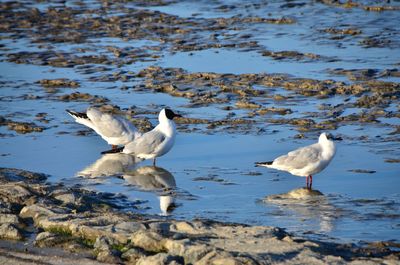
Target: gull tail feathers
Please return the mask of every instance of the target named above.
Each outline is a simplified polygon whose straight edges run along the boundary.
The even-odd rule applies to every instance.
[[[273,163],[273,161],[270,161],[266,162],[255,162],[255,166],[258,167],[262,166],[264,167],[268,167],[272,165]]]
[[[101,152],[101,154],[107,154],[118,153],[122,153],[122,152],[124,148],[125,147],[119,147],[117,148]]]

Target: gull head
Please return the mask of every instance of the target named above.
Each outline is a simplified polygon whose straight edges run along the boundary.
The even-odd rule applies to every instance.
[[[160,123],[161,121],[166,119],[171,120],[172,120],[176,117],[182,117],[182,116],[178,114],[173,112],[171,109],[167,108],[165,109],[163,109],[160,111],[159,118]]]
[[[321,134],[319,137],[319,143],[328,142],[326,141],[331,141],[333,140],[333,136],[329,133],[324,133],[326,132],[322,133]]]
[[[335,144],[333,140],[333,136],[331,134],[327,133],[322,133],[319,138],[319,139],[318,143],[323,147],[324,156],[328,157],[329,162],[332,159],[336,152],[336,149]]]

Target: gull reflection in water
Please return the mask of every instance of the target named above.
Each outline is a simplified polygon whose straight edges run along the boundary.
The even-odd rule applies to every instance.
[[[125,173],[123,177],[128,184],[135,186],[142,190],[146,191],[150,191],[154,192],[159,195],[161,213],[164,215],[168,215],[176,206],[174,197],[176,186],[176,182],[174,176],[170,172],[163,168],[155,166],[143,166],[133,170]]]
[[[123,174],[127,169],[135,164],[135,157],[127,154],[116,153],[114,154],[108,154],[102,155],[99,159],[76,174],[77,176],[81,176],[87,178],[96,178],[108,176],[112,176],[116,175]]]
[[[326,196],[319,191],[306,188],[297,188],[286,193],[266,196],[263,200],[263,202],[273,204],[278,206],[282,209],[292,211],[298,214],[301,219],[308,220],[317,221],[319,226],[319,232],[331,232],[334,228],[334,220],[338,217],[336,212],[340,212],[336,207],[331,204]]]

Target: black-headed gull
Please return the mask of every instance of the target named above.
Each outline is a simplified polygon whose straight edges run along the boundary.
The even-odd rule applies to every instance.
[[[70,110],[66,110],[75,120],[75,121],[88,127],[92,129],[104,139],[108,144],[112,145],[112,149],[116,149],[118,145],[125,145],[132,141],[141,135],[137,130],[135,126],[127,120],[121,117],[114,116],[108,113],[104,113],[93,107],[87,109],[86,113],[82,112],[77,112]]]
[[[153,159],[153,166],[156,162],[156,158],[161,156],[165,154],[170,151],[174,143],[176,134],[176,126],[173,120],[176,117],[181,117],[181,115],[174,113],[171,109],[166,108],[161,110],[158,117],[159,123],[154,129],[133,140],[124,147],[113,150],[102,152],[105,153],[110,153],[121,152],[126,154],[130,154],[134,155],[139,158],[144,159]]]
[[[327,133],[322,133],[319,137],[318,143],[315,143],[311,145],[297,149],[288,153],[287,155],[283,155],[270,162],[256,162],[256,166],[263,166],[289,172],[294,175],[299,176],[306,177],[306,185],[310,190],[312,186],[312,176],[320,172],[327,167],[334,156],[336,151],[335,145],[333,141],[328,139]]]
[[[143,166],[132,171],[126,172],[123,176],[124,180],[131,185],[137,186],[139,188],[143,190],[150,191],[155,191],[159,192],[160,208],[163,215],[167,215],[176,206],[174,202],[174,198],[171,194],[171,190],[176,189],[176,182],[174,176],[170,172],[163,168],[154,166]]]

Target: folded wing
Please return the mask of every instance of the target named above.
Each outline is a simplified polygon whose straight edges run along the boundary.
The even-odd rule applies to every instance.
[[[124,135],[131,134],[139,134],[137,130],[134,126],[124,119],[117,117],[107,113],[103,113],[95,108],[88,108],[87,115],[90,119],[96,128],[99,134],[108,137],[120,137]]]
[[[137,155],[144,154],[151,154],[155,152],[165,140],[166,139],[165,135],[158,131],[152,131],[144,134],[140,137],[136,139],[132,142],[125,146],[124,150],[122,151],[125,153],[132,153]]]
[[[318,144],[314,144],[309,146],[301,148],[295,150],[290,152],[286,155],[281,156],[275,159],[273,163],[273,166],[280,169],[289,171],[297,169],[301,169],[311,165],[319,162],[322,150]]]

